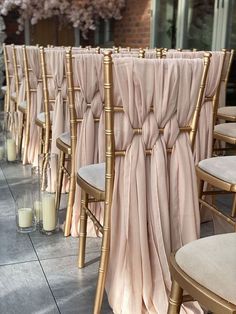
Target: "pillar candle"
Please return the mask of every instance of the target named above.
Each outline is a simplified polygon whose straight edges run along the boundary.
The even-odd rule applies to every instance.
[[[42,201],[43,219],[43,229],[46,231],[51,231],[55,230],[56,226],[56,215],[55,200],[55,196],[53,195],[47,194],[49,195],[43,195],[42,197]]]
[[[34,204],[34,208],[36,217],[36,221],[39,222],[40,218],[42,219],[42,202],[40,201],[35,201]]]
[[[31,227],[32,225],[33,216],[33,212],[32,208],[22,208],[18,209],[18,217],[19,227],[24,228]]]
[[[15,161],[16,159],[16,143],[14,139],[8,139],[7,142],[7,157],[8,161]]]
[[[4,157],[4,147],[2,146],[0,146],[0,159],[1,161]]]

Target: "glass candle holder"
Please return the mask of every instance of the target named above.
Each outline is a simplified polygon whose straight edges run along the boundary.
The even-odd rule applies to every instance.
[[[17,231],[23,233],[27,233],[32,232],[36,230],[36,222],[35,211],[33,206],[31,189],[32,183],[32,182],[31,178],[29,178],[22,182],[21,187],[21,193],[17,196],[15,200],[16,204],[16,219]]]
[[[40,202],[41,210],[39,220],[39,229],[41,233],[49,235],[53,234],[59,231],[59,218],[58,211],[56,208],[56,197],[57,177],[58,155],[49,153],[47,154],[43,154],[39,155],[39,159],[40,191]]]
[[[40,197],[40,174],[39,167],[37,166],[31,168],[31,176],[32,182],[31,189],[32,191],[33,207],[34,208],[36,223],[39,227],[40,217],[42,217],[42,203]]]
[[[3,112],[0,112],[0,162],[5,161],[6,159],[6,139],[7,121],[7,113]]]
[[[18,124],[19,122],[17,116],[17,112],[10,112],[8,113],[7,122],[6,142],[6,160],[9,162],[15,162],[19,160],[19,135],[18,133],[20,128],[19,128]]]

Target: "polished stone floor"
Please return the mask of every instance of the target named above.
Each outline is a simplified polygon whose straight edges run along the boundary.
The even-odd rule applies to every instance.
[[[64,239],[62,232],[55,235],[49,236],[42,235],[37,231],[30,234],[20,234],[16,232],[15,221],[15,200],[22,192],[24,183],[26,183],[30,176],[30,167],[19,164],[2,163],[0,170],[0,314],[47,314],[51,313],[86,314],[92,313],[93,303],[95,291],[99,256],[100,240],[95,238],[88,239],[86,259],[87,266],[81,270],[76,267],[78,246],[78,239],[69,237]],[[212,223],[202,224],[201,233],[203,237],[212,233]],[[112,313],[105,296],[104,300],[102,313]],[[228,203],[228,199],[221,199],[222,205],[227,207]],[[63,204],[60,213],[63,217]]]
[[[80,270],[76,267],[78,246],[78,239],[69,237],[64,238],[62,233],[50,236],[41,235],[38,231],[30,234],[20,234],[16,232],[15,221],[15,204],[14,200],[22,192],[23,184],[29,180],[30,171],[30,167],[24,167],[19,164],[10,164],[2,163],[0,171],[0,314],[47,314],[51,313],[86,314],[92,313],[93,303],[96,285],[100,243],[99,239],[92,238],[88,239],[86,259],[87,264],[85,268]],[[112,313],[105,297],[104,299],[102,313]]]

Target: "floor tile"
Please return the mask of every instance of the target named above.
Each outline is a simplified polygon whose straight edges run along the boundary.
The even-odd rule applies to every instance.
[[[9,188],[5,180],[5,178],[1,169],[0,170],[0,217],[5,216],[11,216],[15,215],[15,203]]]
[[[38,261],[20,264],[10,265],[0,267],[0,313],[9,314],[40,314],[55,314],[59,313],[55,302],[41,268]]]
[[[14,263],[30,261],[37,260],[37,257],[34,251],[32,244],[28,235],[26,234],[19,234],[16,230],[15,216],[8,217],[0,217],[0,239],[1,243],[0,248],[0,265],[10,264]]]
[[[56,258],[75,255],[76,257],[78,254],[78,245],[79,241],[78,238],[68,237],[64,237],[62,232],[52,235],[48,236],[38,233],[40,232],[36,232],[29,235],[39,258],[40,259]],[[87,246],[91,252],[95,251],[96,253],[99,247],[100,239],[94,239],[91,241],[87,240]]]
[[[99,253],[90,253],[89,262],[85,268],[79,270],[76,266],[77,262],[77,257],[66,257],[58,259],[42,260],[42,265],[45,273],[58,305],[59,309],[62,314],[86,314],[93,313],[93,305],[95,293],[98,267],[98,259]],[[104,297],[102,313],[107,314],[112,313],[106,298]]]

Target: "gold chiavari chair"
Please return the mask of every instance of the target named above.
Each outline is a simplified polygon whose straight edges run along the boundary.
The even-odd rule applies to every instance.
[[[11,98],[12,100],[15,104],[15,110],[16,112],[16,108],[19,92],[19,87],[20,85],[18,72],[19,68],[19,65],[17,61],[16,48],[14,44],[12,44],[13,60],[14,75],[15,85],[15,92],[11,94]]]
[[[196,167],[196,171],[199,183],[199,199],[200,205],[204,206],[210,210],[215,216],[220,218],[224,222],[228,223],[235,232],[236,230],[236,175],[234,172],[234,162],[236,162],[236,156],[219,156],[201,160]],[[222,124],[215,125],[213,134],[214,140],[217,140],[232,144],[236,144],[236,135],[233,134],[236,123],[224,123]],[[231,212],[230,214],[221,209],[219,205],[216,204],[214,196],[221,194],[233,194],[233,200]],[[221,79],[221,83],[228,79],[227,78],[229,69],[230,56],[229,58],[225,58]],[[213,115],[214,115],[213,119],[215,124],[217,113],[220,88],[220,84],[219,87],[214,105]],[[227,130],[225,134],[220,133],[220,130],[224,130],[224,125]],[[226,148],[215,148],[216,152],[220,150],[226,150]],[[231,125],[231,132],[227,124]],[[207,183],[207,188],[205,191],[204,187]],[[225,55],[226,57],[226,50],[224,50]],[[227,132],[233,133],[231,135]],[[210,196],[212,197],[205,197]]]
[[[172,254],[170,260],[170,270],[173,279],[171,293],[169,300],[168,314],[179,314],[183,298],[183,290],[190,294],[196,300],[209,311],[216,314],[236,314],[236,279],[236,233],[227,234],[217,235],[194,241],[179,249],[176,254]]]
[[[40,100],[42,98],[36,96],[38,92],[42,93],[38,89],[39,83],[40,85],[42,81],[40,67],[39,49],[38,46],[23,46],[23,55],[25,83],[25,100],[19,104],[18,109],[23,115],[23,125],[22,129],[21,142],[24,134],[24,146],[23,159],[22,157],[23,164],[27,164],[29,162],[35,164],[37,157],[33,156],[34,154],[29,158],[29,150],[32,145],[32,141],[37,141],[38,137],[33,129],[36,128],[35,122],[34,121],[38,111],[41,106]],[[29,138],[32,134],[33,138]],[[35,148],[32,149],[35,150]]]
[[[234,145],[236,144],[236,124],[235,122],[223,123],[216,124],[217,119],[223,119],[229,121],[234,121],[235,118],[233,114],[235,111],[234,107],[222,107],[218,108],[219,107],[215,108],[215,114],[214,118],[215,122],[214,133],[214,140],[219,142],[223,142]],[[230,68],[232,61],[234,51],[228,52],[224,49],[226,55],[225,62],[225,71],[222,73],[221,84],[225,84],[225,89],[227,84]],[[224,148],[216,148],[215,150],[217,151],[222,150],[226,150],[225,146]]]
[[[236,122],[236,107],[234,106],[222,106],[224,107],[219,107],[217,113],[217,118],[220,119],[227,121]],[[226,91],[227,85],[230,71],[234,55],[234,49],[231,49],[231,51],[227,51],[226,54],[226,58],[228,62],[228,66],[226,69],[225,75],[222,79],[223,89],[224,87],[226,93]],[[224,94],[225,97],[225,93]]]
[[[77,133],[77,124],[78,122],[75,105],[75,92],[80,92],[79,86],[74,86],[73,71],[73,65],[72,48],[68,48],[66,51],[66,77],[67,81],[68,101],[69,112],[70,126],[70,131],[62,134],[58,137],[56,141],[56,145],[60,152],[59,158],[58,179],[57,189],[56,196],[56,207],[58,210],[60,203],[63,182],[64,174],[66,174],[69,181],[69,192],[67,205],[66,218],[64,232],[64,236],[70,236],[70,230],[71,226],[72,212],[74,203],[76,184],[76,172],[75,168],[76,166],[75,161],[76,155]],[[70,161],[70,170],[66,165],[66,161]],[[80,53],[83,48],[78,48]]]
[[[120,150],[115,147],[114,118],[115,114],[121,114],[125,112],[123,107],[114,105],[113,100],[113,69],[111,52],[107,51],[104,54],[104,65],[105,117],[105,164],[95,164],[83,167],[78,170],[77,181],[82,190],[80,225],[80,239],[78,265],[80,268],[84,267],[85,253],[87,222],[89,216],[102,234],[102,243],[100,263],[98,275],[98,279],[94,309],[94,313],[100,313],[108,264],[110,245],[111,215],[111,211],[115,173],[115,161],[117,157],[121,157],[126,155],[126,150]],[[190,134],[191,147],[193,148],[194,144],[200,111],[204,93],[207,75],[210,59],[210,54],[206,54],[204,58],[204,67],[199,88],[197,101],[191,124],[180,128],[180,132],[186,132]],[[90,197],[100,201],[105,200],[104,205],[104,216],[103,225],[99,222],[90,210],[88,206]],[[142,135],[142,129],[133,129],[134,135]],[[146,150],[146,156],[152,154],[152,149]],[[163,128],[158,131],[163,133]],[[167,148],[168,153],[172,150]]]
[[[6,49],[6,45],[4,42],[2,47],[3,51],[4,62],[5,70],[5,77],[6,85],[2,86],[1,89],[2,93],[4,96],[4,111],[7,112],[8,110],[9,105],[9,101],[8,99],[10,96],[10,78],[9,67],[8,62],[9,62]]]
[[[40,61],[42,73],[43,91],[43,100],[44,106],[43,110],[37,117],[35,121],[35,123],[40,129],[40,149],[41,153],[48,153],[50,148],[50,143],[51,131],[53,112],[50,105],[51,102],[55,102],[55,99],[49,99],[48,83],[48,79],[53,77],[49,74],[47,72],[45,57],[45,52],[43,47],[40,47]]]
[[[5,45],[4,43],[3,47],[4,55],[4,59],[6,75],[7,90],[6,95],[5,108],[6,112],[15,111],[16,91],[15,75],[15,71],[13,57],[13,45]]]

